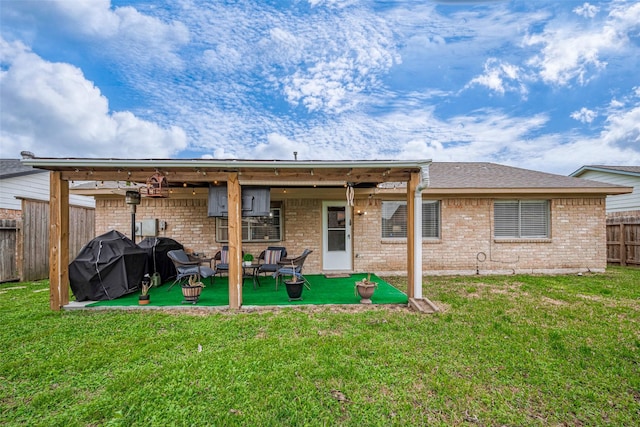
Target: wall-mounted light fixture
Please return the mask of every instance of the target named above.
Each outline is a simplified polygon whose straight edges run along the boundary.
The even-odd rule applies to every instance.
[[[357,215],[361,216],[363,215],[367,215],[367,212],[362,210],[358,209],[356,212]]]

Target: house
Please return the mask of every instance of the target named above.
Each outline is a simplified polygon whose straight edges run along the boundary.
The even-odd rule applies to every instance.
[[[315,251],[305,264],[305,273],[360,272],[408,275],[408,298],[421,299],[423,274],[549,273],[591,271],[604,271],[606,266],[605,243],[605,196],[630,192],[632,188],[488,163],[444,163],[427,161],[304,161],[124,159],[59,159],[35,158],[23,160],[28,165],[52,171],[52,186],[59,202],[51,208],[60,232],[50,251],[60,270],[51,279],[52,309],[59,309],[68,299],[65,270],[69,261],[56,252],[64,247],[64,234],[68,225],[65,210],[69,181],[91,180],[144,183],[157,176],[166,178],[168,187],[162,197],[145,196],[136,207],[136,220],[150,225],[148,233],[172,238],[182,243],[186,249],[211,256],[225,244],[230,250],[229,307],[238,308],[242,305],[241,251],[257,254],[268,245],[286,245],[290,255],[300,254],[306,247]],[[125,201],[126,186],[120,188],[79,190],[96,197],[96,236],[114,228],[124,233],[132,228],[131,207]],[[245,191],[253,187],[268,188],[269,214],[257,216],[242,215],[247,203]],[[218,204],[213,193],[226,195],[224,201],[226,216],[211,215],[212,204]],[[215,190],[224,185],[227,191]]]
[[[50,195],[50,179],[48,171],[34,168],[24,164],[18,159],[0,159],[0,282],[19,280],[22,281],[43,279],[48,277],[48,234],[49,226],[48,215],[49,211],[48,202]],[[94,198],[74,194],[69,200],[72,205],[71,212],[77,226],[72,231],[70,238],[71,252],[74,256],[86,241],[87,233],[94,233],[93,210],[95,203]],[[31,153],[23,152],[23,156],[29,157]]]
[[[612,195],[607,196],[606,205],[607,218],[624,217],[633,217],[640,218],[640,166],[616,166],[594,165],[586,165],[575,171],[570,176],[593,180],[622,186],[633,187],[633,192],[628,194]]]
[[[633,193],[608,195],[606,199],[607,247],[607,259],[609,263],[624,265],[640,265],[640,166],[618,166],[588,165],[582,167],[570,175],[574,176],[607,183],[632,187]]]
[[[44,170],[38,169],[25,165],[18,159],[0,159],[0,219],[19,219],[21,216],[22,204],[21,200],[25,199],[45,201],[49,200],[49,173]],[[76,195],[70,196],[70,203],[74,205],[93,208],[95,204],[93,197],[88,197]]]

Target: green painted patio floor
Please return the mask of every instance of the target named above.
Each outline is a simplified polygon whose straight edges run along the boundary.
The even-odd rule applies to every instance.
[[[243,306],[271,306],[304,305],[341,304],[360,304],[360,299],[355,293],[354,288],[355,282],[363,279],[367,274],[353,274],[349,277],[343,278],[332,277],[328,278],[323,275],[305,275],[309,282],[311,289],[304,288],[301,301],[289,301],[285,286],[281,283],[276,291],[274,279],[270,276],[260,276],[260,286],[254,289],[252,279],[244,279],[243,290]],[[214,283],[210,285],[210,278],[204,279],[205,287],[196,306],[229,306],[227,277],[216,277]],[[373,274],[370,279],[378,283],[378,287],[375,291],[372,300],[372,304],[404,304],[408,303],[407,295]],[[181,289],[177,284],[168,292],[171,281],[150,290],[150,306],[171,306],[182,305],[183,298]],[[139,291],[110,301],[101,301],[89,304],[88,307],[129,306],[138,305]]]

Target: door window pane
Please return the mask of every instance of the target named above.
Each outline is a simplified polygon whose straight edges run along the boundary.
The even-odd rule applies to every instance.
[[[345,232],[342,230],[328,230],[328,245],[327,247],[328,251],[346,251]]]

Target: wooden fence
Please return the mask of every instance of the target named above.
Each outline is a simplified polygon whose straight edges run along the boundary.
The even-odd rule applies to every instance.
[[[19,277],[16,261],[16,245],[17,241],[18,225],[16,219],[5,219],[0,221],[0,283],[7,281],[17,280]]]
[[[0,282],[15,280],[30,281],[48,278],[49,274],[49,202],[29,199],[22,199],[22,221],[14,221],[14,228],[7,227],[3,231],[0,258]],[[69,239],[69,252],[70,260],[74,259],[84,245],[95,237],[95,210],[91,208],[70,206],[69,211],[70,224]]]
[[[619,218],[607,219],[607,262],[623,265],[640,265],[640,218],[630,218],[623,217]]]

